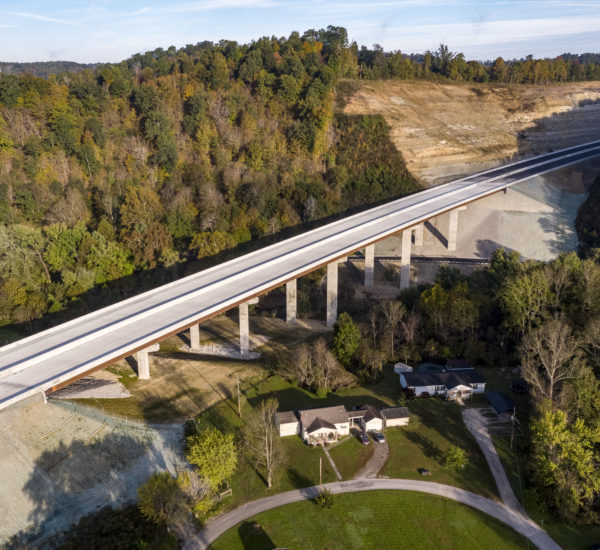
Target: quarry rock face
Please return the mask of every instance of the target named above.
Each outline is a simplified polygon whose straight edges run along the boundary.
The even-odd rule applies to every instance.
[[[348,100],[343,112],[350,114],[382,114],[391,127],[391,138],[403,154],[409,170],[427,186],[438,184],[519,158],[579,144],[600,138],[600,84],[596,82],[564,83],[546,86],[481,84],[450,84],[420,81],[363,81]],[[589,179],[583,169],[581,180]]]

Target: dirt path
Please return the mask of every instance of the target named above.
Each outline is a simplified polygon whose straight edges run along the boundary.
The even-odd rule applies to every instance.
[[[356,480],[330,483],[323,486],[335,494],[375,490],[404,490],[421,492],[448,498],[465,504],[483,512],[506,524],[525,537],[541,550],[560,550],[559,546],[536,524],[528,517],[502,504],[459,488],[430,482],[398,479],[378,479],[374,480]],[[248,503],[217,518],[184,545],[184,550],[203,550],[229,529],[259,513],[294,502],[311,499],[319,494],[319,486],[306,488],[282,493]]]
[[[503,502],[512,509],[523,513],[523,509],[516,497],[513,491],[487,428],[487,422],[478,409],[471,408],[463,411],[462,415],[466,426],[475,438],[483,453],[487,461],[497,485],[500,496]]]
[[[381,470],[383,468],[389,457],[389,446],[387,440],[383,443],[373,443],[374,447],[374,451],[371,457],[359,472],[354,477],[354,479],[369,479],[376,478]]]

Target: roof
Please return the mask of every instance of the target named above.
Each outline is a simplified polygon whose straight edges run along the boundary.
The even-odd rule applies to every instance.
[[[383,418],[380,412],[374,407],[370,405],[365,405],[360,407],[360,410],[366,411],[364,416],[363,418],[365,422],[369,422],[370,420],[377,419],[381,419]]]
[[[514,408],[514,403],[509,396],[502,392],[496,391],[490,391],[486,393],[487,399],[498,414],[500,414],[508,412],[512,412]]]
[[[407,407],[395,407],[391,408],[381,409],[381,412],[384,418],[388,419],[403,418],[408,418],[410,415]]]
[[[299,411],[300,420],[303,426],[310,426],[314,420],[318,418],[332,424],[336,424],[348,422],[348,414],[344,407],[340,405],[336,406],[326,407]]]
[[[458,385],[464,385],[469,386],[470,384],[474,384],[485,383],[485,379],[479,371],[473,369],[469,370],[447,373],[441,373],[447,375],[446,385],[449,389]]]
[[[348,411],[348,417],[349,419],[362,418],[364,417],[367,411],[363,409],[360,409],[356,410]]]
[[[285,411],[277,413],[277,418],[280,425],[284,424],[293,423],[298,423],[297,411]]]
[[[447,372],[402,373],[409,387],[434,386],[444,386],[451,388],[461,385],[469,386],[470,384],[481,383],[485,383],[485,379],[481,373],[475,369],[470,370]]]
[[[450,370],[472,370],[475,368],[465,359],[448,359],[446,363],[446,367]]]
[[[401,362],[397,362],[394,366],[394,370],[396,373],[403,372],[412,372],[413,368]]]
[[[424,372],[414,372],[410,373],[402,373],[409,387],[428,386],[444,385],[445,381],[446,373]]]
[[[306,430],[307,434],[311,434],[320,429],[324,428],[334,430],[337,428],[332,424],[323,419],[318,417],[314,420]]]

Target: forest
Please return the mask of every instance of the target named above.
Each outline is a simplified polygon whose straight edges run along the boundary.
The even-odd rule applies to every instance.
[[[287,38],[264,37],[245,45],[223,40],[137,54],[120,63],[52,74],[45,79],[26,73],[17,75],[0,73],[0,325],[17,325],[21,333],[39,329],[80,314],[327,220],[338,214],[419,190],[419,183],[407,172],[401,155],[390,142],[388,124],[379,116],[345,116],[335,112],[339,82],[348,78],[419,78],[530,83],[596,78],[596,58],[515,61],[486,64],[468,61],[444,46],[418,57],[350,44],[345,28],[329,26],[325,29],[291,33]]]

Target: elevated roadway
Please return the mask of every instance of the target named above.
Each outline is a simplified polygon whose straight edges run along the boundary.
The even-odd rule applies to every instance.
[[[180,332],[198,323],[320,267],[331,264],[386,237],[415,226],[426,220],[533,177],[596,157],[600,157],[600,140],[512,163],[467,177],[393,201],[337,221],[147,292],[0,348],[0,409],[39,392],[48,392],[79,377],[150,346],[173,334]]]

